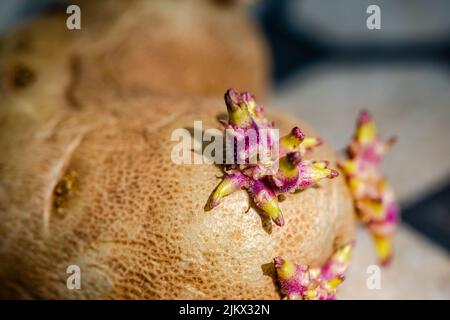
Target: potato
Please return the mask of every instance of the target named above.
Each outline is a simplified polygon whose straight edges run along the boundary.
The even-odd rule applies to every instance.
[[[78,106],[76,87],[83,83],[95,84],[98,91],[113,87],[116,92],[149,90],[153,92],[202,96],[221,96],[226,88],[231,86],[252,91],[262,99],[268,88],[269,65],[267,49],[258,29],[250,20],[242,5],[235,4],[225,5],[213,0],[192,0],[112,1],[70,1],[58,10],[23,27],[19,31],[5,39],[0,47],[0,82],[3,90],[22,94],[32,91],[51,94],[56,98],[68,98],[73,106]],[[77,3],[81,10],[81,30],[68,30],[66,26],[66,5]]]
[[[170,299],[174,298],[199,299],[277,299],[279,295],[273,277],[273,256],[285,256],[311,265],[320,265],[339,246],[353,239],[354,225],[352,200],[342,177],[320,183],[318,187],[291,195],[280,204],[286,223],[281,229],[257,213],[244,190],[226,197],[217,208],[206,212],[204,207],[212,190],[220,182],[221,169],[215,165],[176,165],[170,160],[171,150],[177,142],[170,139],[174,129],[193,127],[193,120],[203,120],[203,129],[220,128],[217,118],[225,110],[224,101],[208,98],[188,98],[143,94],[138,96],[106,99],[93,103],[85,102],[83,109],[75,110],[68,105],[55,105],[51,99],[30,102],[9,98],[0,105],[0,256],[0,296],[28,298],[133,298]],[[308,134],[315,134],[302,123],[272,111],[268,116],[275,120],[282,133],[286,133],[297,124]],[[81,271],[81,290],[68,290],[66,285],[68,265],[78,265]],[[334,168],[336,158],[328,146],[323,145],[310,155],[315,159],[328,159]]]

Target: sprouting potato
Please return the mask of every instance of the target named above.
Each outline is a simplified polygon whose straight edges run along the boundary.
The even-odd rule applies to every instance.
[[[171,140],[172,131],[181,128],[191,129],[195,121],[202,121],[203,128],[222,128],[218,120],[226,110],[221,95],[231,86],[254,92],[259,97],[264,96],[268,71],[264,46],[255,30],[233,6],[217,7],[204,1],[164,1],[133,2],[125,11],[119,1],[82,3],[82,32],[60,28],[65,22],[65,14],[37,20],[3,42],[0,51],[0,298],[106,298],[191,299],[278,299],[280,295],[275,280],[274,257],[283,257],[314,266],[323,264],[336,249],[353,239],[355,224],[352,198],[342,176],[320,182],[318,186],[291,194],[279,203],[285,223],[281,229],[254,206],[245,190],[233,192],[211,211],[205,211],[205,205],[224,172],[215,164],[174,164],[170,154],[176,142]],[[268,116],[285,135],[295,126],[301,127],[306,136],[319,136],[301,121],[268,109]],[[306,155],[304,159],[326,159],[335,169],[337,157],[325,143]],[[68,270],[80,270],[80,290],[67,286]],[[94,6],[102,6],[103,10],[89,11]],[[152,33],[152,28],[161,28],[162,32]]]

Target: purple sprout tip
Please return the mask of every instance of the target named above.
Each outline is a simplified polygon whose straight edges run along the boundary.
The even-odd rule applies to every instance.
[[[291,132],[292,134],[293,135],[300,140],[303,141],[305,137],[304,133],[303,133],[299,127],[294,127]]]
[[[240,96],[238,92],[233,88],[231,88],[227,90],[224,96],[225,101],[228,108],[235,108],[239,102],[240,100]]]
[[[209,208],[212,209],[218,205],[219,203],[220,202],[216,199],[211,199],[211,201],[209,203]]]
[[[336,170],[332,169],[330,175],[328,177],[331,179],[335,178],[339,176],[339,172]]]
[[[284,226],[285,222],[284,223],[284,219],[282,215],[281,214],[278,218],[274,219],[273,220],[273,221],[276,225],[280,227]]]
[[[292,153],[288,153],[287,156],[289,160],[292,164],[296,165],[302,161],[301,156],[299,152],[290,152]]]
[[[249,92],[245,92],[241,94],[242,99],[246,102],[253,100],[255,100],[255,96]]]
[[[274,264],[275,268],[281,268],[283,264],[284,260],[283,259],[279,257],[275,257],[274,260]]]
[[[379,261],[380,266],[385,268],[390,266],[390,265],[392,261],[393,256],[391,254],[390,256],[384,259]]]
[[[371,122],[371,116],[368,110],[364,109],[360,112],[360,114],[358,119],[358,123],[360,124],[364,124],[369,122],[370,120]]]

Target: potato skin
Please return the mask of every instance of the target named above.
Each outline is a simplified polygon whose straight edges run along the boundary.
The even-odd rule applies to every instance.
[[[265,89],[268,69],[262,42],[243,16],[207,5],[202,1],[157,1],[133,1],[126,11],[121,7],[125,1],[91,1],[83,10],[83,32],[77,33],[59,27],[65,24],[65,15],[56,15],[38,20],[4,42],[0,54],[0,268],[0,298],[121,299],[279,299],[279,294],[273,278],[272,257],[279,255],[316,265],[324,262],[335,248],[354,238],[353,205],[343,177],[322,182],[320,186],[292,195],[280,204],[287,222],[283,228],[275,227],[252,208],[246,193],[242,191],[227,197],[219,207],[207,212],[203,210],[210,193],[219,182],[220,168],[214,165],[175,165],[170,158],[172,147],[177,143],[170,140],[174,128],[192,128],[194,120],[203,120],[203,128],[220,128],[217,118],[226,111],[223,99],[198,97],[202,95],[220,96],[230,86],[255,92],[259,101]],[[268,112],[284,134],[297,124],[308,133],[314,134],[300,122],[276,112]],[[81,270],[81,290],[70,290],[66,288],[67,268],[77,264]],[[179,31],[185,27],[200,28],[191,22],[212,24],[186,42],[179,41]],[[336,167],[334,154],[326,144],[311,155],[314,159],[330,161]],[[161,27],[173,36],[160,38],[145,28],[149,15],[155,29]],[[184,21],[188,24],[173,30],[172,19]],[[184,62],[193,69],[183,69],[178,57],[187,51]],[[173,44],[174,48],[165,63],[158,63]],[[188,3],[195,3],[191,9],[177,10]],[[89,10],[89,6],[102,6],[102,10]],[[184,20],[166,13],[183,14]],[[13,86],[16,75],[20,86]]]
[[[85,101],[82,109],[74,110],[66,105],[55,105],[52,100],[35,101],[33,108],[19,99],[7,98],[0,107],[0,247],[0,298],[50,298],[77,299],[81,298],[208,299],[279,299],[279,293],[273,280],[272,257],[284,256],[313,265],[322,264],[335,248],[354,238],[354,222],[352,201],[342,177],[320,183],[319,187],[291,195],[281,205],[287,223],[281,229],[260,216],[250,204],[246,193],[241,191],[229,196],[215,210],[204,212],[204,206],[210,193],[219,182],[220,168],[214,165],[175,165],[170,158],[172,147],[178,142],[170,141],[173,129],[193,127],[193,120],[203,120],[203,128],[220,128],[216,118],[226,109],[222,100],[203,98],[186,98],[157,95],[136,95],[93,102]],[[55,196],[47,193],[69,174],[76,177],[75,187],[63,195],[64,205],[56,210],[54,206]],[[66,286],[66,268],[73,263],[81,268],[82,290],[68,290]],[[275,121],[283,134],[296,124],[309,133],[313,133],[301,123],[274,112],[268,114]],[[310,155],[315,159],[328,159],[336,167],[334,154],[326,144]]]
[[[224,88],[233,86],[239,89],[252,91],[262,99],[266,93],[269,86],[270,66],[267,47],[259,30],[241,5],[223,6],[212,0],[132,0],[126,1],[101,0],[97,1],[69,1],[70,4],[78,4],[82,10],[81,30],[67,30],[66,25],[66,6],[62,5],[59,10],[33,21],[2,41],[0,48],[0,88],[16,94],[36,90],[43,91],[58,98],[69,96],[73,105],[77,106],[77,88],[81,83],[96,87],[97,91],[111,88],[117,92],[138,91],[198,96],[222,96]],[[25,73],[16,70],[25,70],[32,74],[32,81],[20,81]]]

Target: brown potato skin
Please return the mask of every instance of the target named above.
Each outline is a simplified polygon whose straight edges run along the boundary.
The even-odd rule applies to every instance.
[[[319,186],[290,196],[280,204],[287,224],[281,228],[274,226],[251,206],[248,195],[243,191],[230,195],[214,210],[205,212],[204,207],[210,193],[218,183],[221,169],[214,165],[175,165],[170,159],[172,147],[178,142],[170,140],[173,129],[193,127],[193,120],[203,120],[203,128],[220,128],[217,118],[225,108],[221,99],[187,98],[153,95],[135,96],[84,102],[83,109],[75,110],[67,105],[60,105],[51,100],[35,100],[33,108],[20,99],[6,98],[0,107],[0,256],[0,297],[7,298],[120,299],[279,299],[279,292],[273,280],[272,257],[285,256],[307,264],[319,265],[339,246],[354,237],[354,219],[352,202],[343,177],[322,182]],[[76,187],[65,195],[65,206],[55,211],[47,192],[55,183],[54,172],[62,160],[66,165],[56,176],[61,180],[70,172],[76,176]],[[66,268],[73,263],[81,268],[82,290],[67,290],[66,285]],[[275,120],[283,134],[295,125],[299,125],[309,134],[313,133],[302,123],[272,111],[268,116]],[[332,167],[336,167],[335,154],[325,145],[311,154],[311,158],[330,160]],[[68,156],[68,149],[78,138],[79,142]],[[52,208],[46,224],[46,210]]]
[[[70,4],[78,4],[81,9],[81,30],[68,30],[66,26],[66,6],[62,5],[60,9],[36,19],[2,41],[0,48],[0,86],[5,91],[21,93],[38,89],[58,97],[71,96],[73,106],[77,106],[76,97],[73,87],[85,82],[98,89],[113,88],[116,92],[128,90],[197,96],[222,96],[224,88],[233,86],[239,89],[252,91],[262,99],[266,93],[269,86],[270,65],[266,44],[255,23],[249,18],[244,6],[238,4],[225,6],[211,0],[157,0],[147,1],[135,0],[129,1],[102,0],[98,1],[69,1]],[[17,68],[29,70],[33,75],[32,85],[23,85],[17,78]]]
[[[65,25],[65,15],[55,15],[38,20],[2,43],[0,56],[0,298],[102,299],[279,299],[279,292],[273,278],[272,257],[279,255],[318,266],[340,245],[354,238],[354,220],[352,200],[342,177],[290,196],[280,204],[287,224],[281,228],[274,226],[253,208],[246,193],[242,190],[228,197],[214,210],[205,212],[204,207],[211,192],[220,181],[221,169],[214,165],[175,165],[170,158],[175,141],[171,141],[171,133],[178,128],[191,128],[194,121],[203,120],[203,129],[221,127],[216,119],[226,111],[222,98],[198,97],[202,95],[221,96],[229,85],[255,92],[259,101],[265,91],[268,69],[262,42],[243,16],[212,7],[200,1],[192,2],[195,10],[169,10],[187,15],[182,20],[198,34],[186,42],[180,41],[178,29],[172,29],[173,36],[160,38],[144,27],[152,14],[155,29],[163,26],[169,35],[175,18],[164,13],[167,8],[164,1],[133,1],[127,11],[120,7],[125,1],[95,2],[102,10],[90,11],[87,2],[83,10],[83,32],[73,32],[59,26]],[[268,112],[284,134],[297,124],[308,133],[315,134],[302,123],[276,112]],[[68,265],[78,265],[81,270],[81,290],[69,290],[66,286]],[[328,160],[336,169],[335,154],[325,144],[309,156],[315,160]],[[188,22],[211,23],[210,27],[200,32]],[[59,195],[55,191],[67,180],[75,182]],[[168,6],[186,6],[188,1],[176,1]],[[187,70],[178,60],[181,53],[186,58]],[[236,28],[238,32],[241,43],[235,39]]]

